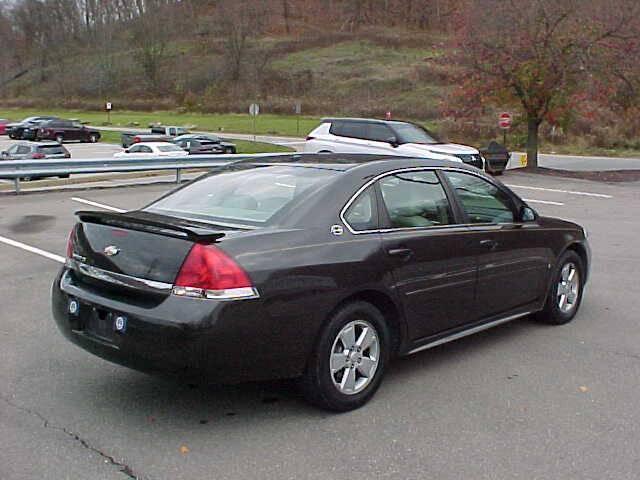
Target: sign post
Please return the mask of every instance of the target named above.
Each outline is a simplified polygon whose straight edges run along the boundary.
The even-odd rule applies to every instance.
[[[299,136],[300,132],[300,116],[302,111],[302,107],[301,102],[296,102],[295,106],[295,110],[297,125],[297,136]]]
[[[499,116],[499,123],[498,121],[499,128],[503,130],[503,143],[506,148],[507,142],[507,131],[511,129],[512,123],[512,117],[510,113],[506,112],[502,112]]]
[[[260,109],[258,104],[254,103],[252,103],[249,108],[249,112],[252,117],[253,117],[253,140],[255,143],[256,139],[256,119],[259,114]]]
[[[106,102],[105,105],[105,109],[107,113],[107,120],[108,124],[111,124],[110,115],[112,108],[112,103],[110,102]]]

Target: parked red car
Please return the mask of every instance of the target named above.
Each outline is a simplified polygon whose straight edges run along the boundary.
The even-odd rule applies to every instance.
[[[67,120],[55,119],[57,120],[51,120],[40,125],[37,132],[37,140],[54,140],[59,143],[66,141],[76,141],[96,143],[101,137],[99,130],[87,127],[79,123]]]
[[[0,119],[0,135],[4,135],[7,134],[6,127],[6,126],[9,122],[9,120],[5,119]]]

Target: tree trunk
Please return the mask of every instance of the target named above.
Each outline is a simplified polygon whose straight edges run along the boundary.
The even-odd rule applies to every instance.
[[[541,121],[537,117],[528,116],[527,120],[528,128],[528,135],[526,144],[527,162],[527,167],[532,168],[538,168],[538,140],[539,128]]]

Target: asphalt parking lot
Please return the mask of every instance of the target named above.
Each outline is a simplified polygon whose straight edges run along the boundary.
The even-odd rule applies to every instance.
[[[512,172],[507,172],[502,179],[541,213],[580,222],[587,228],[593,252],[592,272],[581,310],[574,322],[560,327],[543,326],[524,319],[394,362],[374,400],[358,411],[337,415],[319,411],[303,402],[287,382],[222,387],[190,386],[152,377],[107,363],[68,343],[57,331],[50,314],[49,289],[60,264],[76,209],[88,208],[86,200],[106,208],[135,209],[171,188],[166,185],[0,196],[0,274],[4,280],[0,293],[0,479],[93,479],[298,478],[505,479],[632,479],[640,472],[640,329],[638,325],[640,294],[637,208],[640,204],[640,183],[609,184]]]

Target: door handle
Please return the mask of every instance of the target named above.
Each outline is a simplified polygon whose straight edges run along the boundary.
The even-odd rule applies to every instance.
[[[499,244],[497,241],[490,239],[480,240],[480,245],[487,248],[492,251],[496,249],[497,248]]]
[[[411,249],[407,248],[393,248],[395,249],[390,249],[387,251],[388,255],[393,256],[402,257],[406,259],[412,256],[413,252]]]

